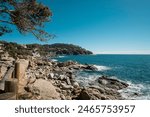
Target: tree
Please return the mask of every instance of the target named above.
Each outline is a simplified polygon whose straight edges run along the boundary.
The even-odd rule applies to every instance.
[[[11,25],[12,25],[16,26],[18,31],[22,34],[29,33],[31,33],[39,39],[39,40],[44,41],[54,37],[54,35],[51,35],[46,32],[43,30],[44,24],[44,22],[49,22],[52,15],[52,13],[49,8],[44,5],[41,3],[37,2],[37,0],[0,0],[0,36],[5,35],[3,34],[12,32],[12,28]]]

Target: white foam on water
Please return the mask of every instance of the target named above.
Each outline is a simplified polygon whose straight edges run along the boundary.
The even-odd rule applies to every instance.
[[[128,87],[119,91],[121,93],[122,97],[124,97],[126,99],[132,100],[130,99],[139,100],[145,100],[150,99],[150,94],[144,94],[143,92],[144,90],[148,90],[148,87],[143,84],[134,84],[131,82],[127,81],[127,83],[130,85]]]
[[[76,79],[78,83],[79,82],[82,86],[89,86],[89,83],[91,83],[95,84],[96,79],[101,76],[97,74],[91,74],[91,75],[87,73],[86,73],[83,75],[78,74]]]
[[[59,60],[56,59],[51,59],[51,61],[55,62]]]
[[[66,56],[58,56],[58,58],[64,58]]]
[[[98,70],[99,71],[104,71],[112,69],[111,68],[106,66],[94,65],[94,68],[95,66]]]

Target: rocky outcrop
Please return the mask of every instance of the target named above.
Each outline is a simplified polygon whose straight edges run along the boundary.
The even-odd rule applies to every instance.
[[[86,88],[81,91],[79,96],[76,98],[79,100],[111,100],[122,99],[122,98],[119,92],[116,91],[118,90],[114,90],[107,88],[102,88],[96,87],[98,88],[94,87],[88,87],[90,88]]]
[[[116,79],[109,78],[105,76],[101,76],[103,77],[99,77],[98,80],[99,84],[103,86],[105,86],[112,89],[116,90],[120,90],[129,86],[128,84],[123,82]]]
[[[127,88],[129,85],[128,84],[123,82],[116,79],[113,79],[106,76],[101,76],[103,77],[100,77],[95,81],[98,82],[98,85],[94,85],[87,87],[82,88],[79,93],[78,96],[77,95],[75,99],[82,100],[115,100],[118,99],[116,100],[120,99],[119,100],[123,99],[121,95],[118,91],[124,88]]]
[[[81,86],[80,87],[80,83],[76,81],[76,74],[80,71],[97,71],[98,69],[93,65],[85,64],[81,64],[77,62],[73,61],[59,62],[52,61],[45,58],[43,58],[39,56],[26,56],[26,59],[19,59],[15,60],[14,58],[10,57],[9,53],[3,53],[5,54],[1,54],[0,61],[0,80],[3,78],[10,67],[14,67],[16,71],[15,76],[19,81],[18,99],[51,99],[72,100],[96,100],[123,99],[118,91],[129,86],[125,83],[121,81],[104,76],[97,78],[97,80],[90,85],[85,87]],[[29,47],[27,46],[26,50]]]
[[[73,100],[103,100],[114,99],[112,100],[118,99],[122,99],[121,94],[117,91],[128,86],[129,85],[125,83],[117,80],[116,79],[112,79],[104,76],[97,79],[96,81],[98,85],[92,85],[87,87],[83,87],[79,85],[80,84],[76,81],[76,77],[75,74],[80,70],[89,70],[94,71],[92,70],[97,70],[93,65],[89,65],[85,64],[85,65],[72,61],[63,62],[45,61],[40,60],[36,59],[30,59],[29,62],[29,66],[26,72],[26,76],[25,79],[27,79],[26,85],[24,87],[24,91],[21,92],[24,92],[19,95],[20,99],[52,99]]]

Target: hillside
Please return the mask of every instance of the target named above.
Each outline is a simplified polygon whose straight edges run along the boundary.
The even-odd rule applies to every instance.
[[[59,43],[50,45],[46,44],[46,45],[35,44],[31,44],[23,45],[11,42],[9,43],[5,41],[0,41],[0,45],[4,52],[8,52],[8,54],[15,58],[17,57],[22,58],[25,56],[31,55],[32,57],[32,55],[37,56],[41,55],[42,56],[50,56],[67,55],[83,55],[92,54],[92,52],[85,49],[81,47],[75,45],[69,44],[63,44]]]

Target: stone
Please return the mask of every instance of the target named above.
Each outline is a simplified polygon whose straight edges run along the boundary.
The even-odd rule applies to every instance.
[[[27,82],[27,84],[32,84],[36,81],[36,77],[30,77]]]
[[[66,76],[64,75],[59,75],[59,79],[62,80],[66,79]]]
[[[73,87],[72,85],[69,85],[62,83],[61,84],[62,89],[66,90],[70,90],[74,88]]]
[[[59,68],[60,67],[67,67],[71,65],[76,65],[77,63],[78,62],[71,61],[67,61],[65,62],[60,62],[57,64]]]
[[[108,81],[104,79],[101,79],[100,81],[99,79],[99,83],[103,85],[107,85],[108,83]]]
[[[50,66],[54,65],[50,62],[48,62],[48,65]]]
[[[69,96],[66,96],[66,100],[71,100],[73,99]]]
[[[1,67],[0,65],[0,81],[2,79],[7,71],[7,69],[8,69],[6,65],[2,65]]]
[[[88,70],[96,71],[99,70],[93,65],[88,65],[84,68]]]
[[[68,77],[66,77],[66,83],[69,85],[71,85],[70,78]]]
[[[59,94],[56,90],[55,88],[50,81],[46,81],[42,79],[38,79],[38,81],[37,79],[33,86],[39,90],[40,91],[40,95],[41,95],[43,99],[60,99],[60,95]]]
[[[18,99],[23,100],[31,99],[33,95],[31,94],[33,93],[21,93],[23,94],[19,94]]]
[[[80,100],[90,100],[91,98],[91,97],[87,91],[86,90],[82,90],[80,93],[79,97],[77,98]]]
[[[101,76],[103,77],[99,77],[98,82],[100,84],[112,89],[119,90],[120,90],[129,86],[128,84],[123,82],[116,79],[109,78],[105,76]]]
[[[75,88],[79,87],[79,83],[77,82],[73,82],[73,84],[72,84],[74,88]]]
[[[61,101],[62,100],[66,100],[65,96],[62,94],[60,94]]]
[[[49,73],[49,78],[52,79],[54,78],[54,73]]]

